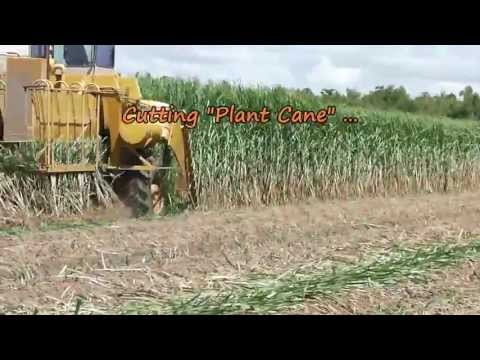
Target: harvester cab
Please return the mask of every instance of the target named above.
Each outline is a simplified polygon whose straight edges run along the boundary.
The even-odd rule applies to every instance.
[[[182,123],[122,121],[125,111],[134,107],[140,110],[150,107],[169,108],[169,104],[143,100],[137,78],[124,77],[115,71],[115,47],[111,45],[31,45],[29,56],[10,53],[0,55],[0,145],[5,146],[28,142],[37,145],[38,172],[49,174],[80,172],[98,172],[115,174],[114,188],[121,199],[139,215],[151,212],[158,214],[164,210],[166,197],[166,174],[169,169],[175,168],[177,173],[176,192],[191,202],[195,203],[191,157],[187,130]]]

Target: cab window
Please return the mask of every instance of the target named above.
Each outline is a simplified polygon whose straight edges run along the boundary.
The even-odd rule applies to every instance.
[[[97,45],[96,50],[96,65],[100,67],[113,69],[114,67],[115,49],[113,45]]]
[[[46,45],[31,45],[30,48],[30,56],[34,58],[46,58],[48,49],[48,46]]]
[[[63,64],[70,67],[86,67],[91,66],[93,57],[93,45],[54,45],[54,59],[56,63]]]

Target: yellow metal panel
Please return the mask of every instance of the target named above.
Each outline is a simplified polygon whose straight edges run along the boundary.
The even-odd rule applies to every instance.
[[[98,132],[97,110],[98,95],[88,93],[86,89],[78,88],[77,92],[75,88],[71,88],[63,84],[63,87],[50,89],[36,89],[31,91],[32,100],[34,104],[36,117],[34,124],[34,134],[36,139],[43,140],[53,139],[58,140],[76,140],[80,138],[94,138]]]
[[[136,78],[125,78],[119,77],[118,79],[120,87],[120,88],[125,89],[127,90],[128,96],[130,99],[135,100],[140,100],[142,97],[141,91],[138,82]]]
[[[29,140],[33,138],[32,119],[32,108],[30,103],[28,102],[24,87],[29,86],[36,80],[46,77],[46,67],[44,59],[39,59],[15,57],[9,57],[7,60],[7,74],[6,78],[7,86],[7,104],[4,119],[4,140],[9,141],[18,141]]]
[[[48,171],[63,172],[62,166],[66,166],[73,171],[80,171],[85,164],[97,164],[100,158],[99,139],[98,134],[100,115],[100,92],[98,87],[94,85],[83,87],[79,85],[70,86],[64,82],[52,83],[46,80],[39,80],[27,89],[35,111],[34,124],[34,133],[35,139],[41,140],[44,146],[40,160],[42,167]]]
[[[102,99],[103,111],[103,115],[110,134],[111,159],[111,165],[116,166],[121,165],[121,155],[120,153],[121,139],[119,135],[119,127],[122,115],[123,108],[120,99],[113,97],[105,97]]]

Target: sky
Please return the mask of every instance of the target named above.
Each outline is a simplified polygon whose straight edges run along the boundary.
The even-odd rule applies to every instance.
[[[280,85],[296,88],[309,88],[317,93],[326,88],[332,88],[344,93],[347,88],[367,92],[379,85],[404,86],[411,95],[416,96],[426,91],[436,95],[442,91],[458,94],[466,85],[471,85],[475,91],[480,92],[480,46],[469,45],[465,46],[408,46],[328,45],[295,46],[277,45],[273,46],[245,45],[220,46],[200,45],[163,46],[159,45],[118,45],[116,52],[116,69],[124,75],[146,72],[160,76],[176,76],[184,78],[196,78],[202,81],[213,80],[227,80],[249,85]],[[15,51],[28,54],[28,47],[23,45],[0,45],[0,52]]]

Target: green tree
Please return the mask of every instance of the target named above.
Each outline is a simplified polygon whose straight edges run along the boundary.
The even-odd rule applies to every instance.
[[[358,103],[361,98],[361,93],[358,91],[354,89],[348,89],[347,87],[346,93],[347,101],[352,104],[354,104]]]

